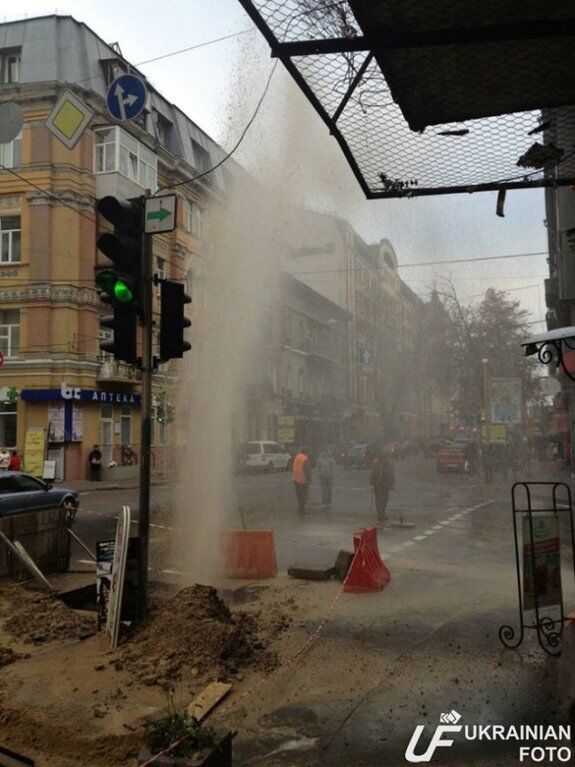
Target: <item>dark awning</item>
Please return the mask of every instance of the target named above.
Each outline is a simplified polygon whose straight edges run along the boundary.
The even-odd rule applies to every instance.
[[[279,57],[338,141],[367,198],[410,196],[575,183],[575,16],[575,0],[342,0],[239,0],[272,47],[272,54]]]

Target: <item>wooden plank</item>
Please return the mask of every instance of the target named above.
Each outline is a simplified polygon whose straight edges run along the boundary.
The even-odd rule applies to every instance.
[[[212,682],[197,695],[195,699],[191,702],[187,708],[188,715],[200,721],[207,716],[210,711],[228,694],[232,687],[232,684],[217,682]]]

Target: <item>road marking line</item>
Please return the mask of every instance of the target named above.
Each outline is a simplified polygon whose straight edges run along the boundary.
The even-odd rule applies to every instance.
[[[435,534],[435,530],[431,529],[424,532],[425,537],[426,536],[429,536]]]
[[[437,530],[441,529],[441,525],[442,523],[439,524],[434,526],[432,529]]]
[[[421,536],[416,536],[415,535],[414,540],[425,540],[425,535],[419,535]]]
[[[415,545],[415,541],[411,540],[412,541],[407,541],[401,544],[400,546],[403,547],[407,547]]]

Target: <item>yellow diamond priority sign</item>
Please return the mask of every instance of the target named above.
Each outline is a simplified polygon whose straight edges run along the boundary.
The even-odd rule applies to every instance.
[[[65,89],[45,123],[46,127],[68,148],[72,149],[80,138],[92,117],[92,111],[71,91]]]

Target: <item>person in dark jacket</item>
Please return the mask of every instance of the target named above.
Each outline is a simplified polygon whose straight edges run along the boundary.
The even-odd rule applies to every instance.
[[[386,510],[391,490],[394,488],[395,478],[395,473],[393,463],[389,455],[382,451],[374,460],[370,477],[370,482],[373,490],[378,520],[383,527],[385,520]]]
[[[88,459],[90,467],[90,477],[91,481],[101,481],[101,472],[102,454],[97,444],[95,444],[92,450],[89,454]]]

